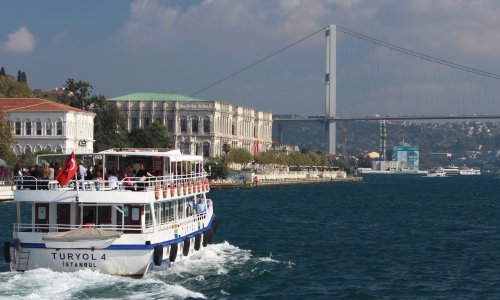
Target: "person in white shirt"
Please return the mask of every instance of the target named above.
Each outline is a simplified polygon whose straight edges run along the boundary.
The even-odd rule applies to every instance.
[[[116,170],[112,170],[110,174],[111,174],[108,178],[107,182],[109,187],[112,189],[117,189],[118,187],[118,179]]]

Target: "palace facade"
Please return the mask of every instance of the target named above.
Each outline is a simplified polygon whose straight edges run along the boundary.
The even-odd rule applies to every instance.
[[[0,109],[5,113],[6,119],[11,122],[16,143],[12,145],[14,153],[18,155],[28,152],[37,152],[44,149],[54,151],[60,153],[71,153],[73,150],[76,153],[93,153],[93,148],[94,120],[95,114],[90,112],[47,100],[36,98],[0,98]]]
[[[239,148],[245,148],[253,154],[270,149],[272,142],[272,113],[259,111],[249,108],[232,105],[224,102],[212,100],[205,100],[172,93],[135,93],[106,100],[114,102],[121,113],[125,117],[128,131],[136,127],[145,127],[157,121],[166,127],[172,139],[174,147],[180,149],[182,153],[215,157],[223,155],[224,144],[228,144],[232,149]]]

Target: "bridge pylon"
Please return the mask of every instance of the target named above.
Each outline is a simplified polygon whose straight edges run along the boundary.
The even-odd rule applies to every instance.
[[[326,89],[325,100],[325,117],[326,147],[326,151],[331,154],[336,154],[336,122],[331,119],[336,117],[336,83],[337,79],[336,68],[336,25],[329,25],[326,30],[326,66],[325,85]]]

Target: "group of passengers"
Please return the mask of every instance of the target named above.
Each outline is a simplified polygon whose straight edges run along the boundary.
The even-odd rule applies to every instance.
[[[48,180],[54,180],[57,173],[60,168],[58,163],[49,163],[45,162],[40,165],[37,164],[23,168],[19,163],[15,165],[13,173],[14,181],[18,189],[24,189],[22,188],[33,189],[48,189]],[[39,182],[37,181],[42,180]]]

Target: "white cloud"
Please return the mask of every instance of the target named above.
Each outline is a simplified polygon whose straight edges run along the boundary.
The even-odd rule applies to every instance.
[[[26,27],[22,26],[18,30],[14,32],[9,34],[7,39],[2,45],[2,49],[6,52],[16,54],[23,54],[33,52],[35,47],[35,39],[32,34]]]

